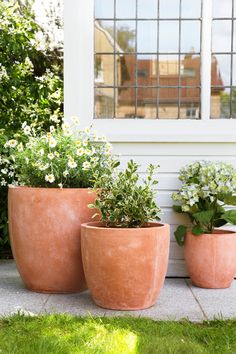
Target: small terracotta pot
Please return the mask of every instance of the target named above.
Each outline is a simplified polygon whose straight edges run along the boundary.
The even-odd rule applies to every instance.
[[[236,274],[236,233],[226,230],[218,230],[211,234],[205,234],[198,236],[193,235],[191,232],[188,232],[185,240],[184,253],[188,272],[191,278],[193,284],[199,287],[212,289],[229,288]]]
[[[132,229],[120,228],[107,228],[103,227],[98,223],[93,223],[82,224],[81,239],[82,256],[86,280],[93,299],[96,304],[104,308],[119,310],[135,310],[148,308],[155,303],[163,285],[167,270],[170,238],[169,233],[169,225],[164,225],[156,223],[150,223],[149,227]]]
[[[95,199],[95,194],[87,189],[32,188],[26,187],[10,187],[8,200],[9,210],[9,223],[11,246],[18,270],[25,285],[28,289],[39,292],[54,293],[67,293],[80,292],[87,288],[82,265],[80,235],[80,227],[83,222],[90,221],[94,211],[87,207],[88,203],[93,203]]]

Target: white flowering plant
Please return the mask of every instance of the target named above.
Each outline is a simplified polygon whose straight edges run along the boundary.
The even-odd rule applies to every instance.
[[[153,187],[159,182],[153,178],[156,168],[153,164],[149,165],[147,178],[143,180],[143,184],[139,183],[139,175],[137,171],[139,166],[135,162],[131,160],[128,164],[127,168],[123,171],[118,171],[116,168],[116,164],[112,163],[110,166],[111,173],[101,175],[95,174],[95,182],[94,186],[97,196],[96,203],[88,206],[97,210],[100,212],[94,214],[94,217],[99,216],[102,224],[107,227],[122,228],[135,228],[147,226],[149,221],[159,220],[159,215],[160,209],[157,205],[155,199],[155,191]],[[99,188],[102,184],[103,188]]]
[[[220,227],[228,223],[236,225],[236,210],[226,210],[226,206],[236,206],[236,168],[229,163],[217,161],[198,161],[186,166],[180,170],[179,180],[182,182],[181,188],[172,194],[172,199],[179,204],[172,206],[176,212],[184,213],[188,215],[192,224],[192,233],[197,236],[206,233],[213,233],[215,228]],[[187,229],[185,225],[180,225],[177,229],[175,233],[176,240],[179,245],[183,245]]]
[[[101,137],[89,127],[83,130],[79,129],[79,119],[73,116],[71,124],[65,122],[60,126],[51,126],[49,132],[40,131],[36,131],[34,127],[30,126],[25,123],[22,124],[23,133],[26,138],[24,143],[13,139],[6,142],[5,146],[11,149],[11,155],[16,167],[16,177],[19,185],[35,187],[68,188],[85,188],[93,186],[93,176],[95,172],[99,174],[106,173],[110,160],[114,159],[111,153],[111,144],[109,144],[104,136]]]

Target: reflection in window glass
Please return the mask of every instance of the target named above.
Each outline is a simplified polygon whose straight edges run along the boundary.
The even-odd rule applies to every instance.
[[[127,18],[135,19],[136,11],[136,0],[129,0],[128,7],[127,4],[127,0],[116,0],[116,18],[122,18],[120,19]]]
[[[135,118],[136,114],[136,108],[135,110],[136,102],[136,92],[135,88],[119,88],[115,90],[116,92],[116,117],[119,118]]]
[[[180,96],[180,103],[181,101],[180,110],[180,118],[183,119],[198,119],[200,115],[200,92],[199,88],[195,87],[189,88],[182,87],[181,89]]]
[[[200,86],[201,84],[201,58],[199,55],[187,54],[188,55],[181,56],[180,69],[180,78],[181,86]]]
[[[198,21],[183,21],[181,25],[181,51],[184,52],[199,53],[200,51],[200,22]],[[189,35],[191,32],[191,36]]]
[[[114,0],[95,0],[95,18],[99,19],[100,18],[113,18],[114,16]]]
[[[117,21],[116,24],[116,39],[118,47],[124,52],[128,53],[131,52],[135,52],[135,39],[136,35],[135,30],[135,21]]]
[[[116,56],[116,86],[135,86],[136,82],[136,75],[135,77],[136,69],[136,56],[134,55],[125,55],[121,54]]]
[[[230,89],[228,88],[216,87],[212,87],[211,92],[211,117],[214,118],[230,118],[230,109],[231,111],[230,102]]]
[[[184,18],[200,18],[201,16],[201,0],[182,0],[181,3],[181,17]]]
[[[100,54],[95,56],[95,83],[100,84],[102,84],[106,86],[113,86],[114,84],[114,56],[112,55],[104,55]]]
[[[95,91],[95,117],[98,118],[110,118],[114,117],[114,89],[106,88],[97,88]]]
[[[159,100],[158,113],[158,117],[161,119],[177,119],[178,117],[178,89],[176,88],[160,88],[159,91]]]
[[[179,21],[161,21],[159,24],[159,49],[160,53],[178,52],[179,44]]]
[[[212,79],[211,77],[212,85],[214,86],[218,85],[223,86],[230,86],[231,82],[231,55],[224,55],[220,54],[218,55],[214,55],[212,59]]]
[[[157,69],[158,71],[157,64],[157,55],[138,55],[137,60],[137,79],[138,85],[143,86],[157,86]]]
[[[157,18],[157,14],[158,4],[156,0],[138,0],[138,18]]]
[[[212,51],[215,52],[230,52],[231,50],[231,28],[232,22],[229,20],[224,20],[226,21],[220,20],[215,20],[217,21],[213,21],[212,30]]]
[[[160,18],[179,18],[179,0],[160,0]]]
[[[95,52],[98,53],[113,53],[114,51],[114,22],[112,21],[95,21]]]
[[[232,16],[232,0],[213,0],[213,18],[231,18]]]
[[[157,51],[157,21],[139,21],[138,23],[137,36],[137,51],[140,53],[156,53]]]
[[[149,88],[139,87],[137,93],[137,116],[138,118],[142,118],[155,119],[157,116],[157,97],[158,91],[157,93],[157,88],[147,87]]]

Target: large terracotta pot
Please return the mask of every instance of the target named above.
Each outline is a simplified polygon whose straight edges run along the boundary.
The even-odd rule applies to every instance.
[[[184,251],[187,268],[193,284],[199,287],[206,288],[229,288],[236,274],[236,233],[225,230],[218,230],[211,234],[204,234],[200,236],[195,236],[190,232],[187,233],[185,242]]]
[[[18,270],[25,285],[28,289],[39,292],[54,293],[70,293],[83,291],[86,287],[81,255],[80,230],[81,223],[90,221],[94,211],[87,207],[88,203],[94,202],[95,198],[95,194],[87,189],[32,188],[26,187],[10,187],[8,201],[9,205],[9,223],[10,237],[13,254]]]
[[[149,227],[132,229],[120,228],[107,228],[103,227],[98,223],[88,223],[82,225],[81,238],[82,256],[86,280],[94,302],[101,307],[118,310],[134,310],[147,308],[153,305],[156,301],[164,282],[165,277],[167,270],[169,250],[169,225],[164,225],[155,223],[151,223]]]

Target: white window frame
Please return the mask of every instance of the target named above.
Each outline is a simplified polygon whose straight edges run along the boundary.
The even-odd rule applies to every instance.
[[[111,142],[236,142],[236,119],[210,119],[211,77],[211,38],[212,0],[203,0],[202,39],[201,92],[201,120],[181,120],[123,119],[94,119],[94,0],[66,0],[64,10],[65,42],[64,65],[64,84],[65,116],[68,120],[73,115],[79,116],[81,120],[81,126],[84,127],[93,124],[94,129],[105,134]]]

